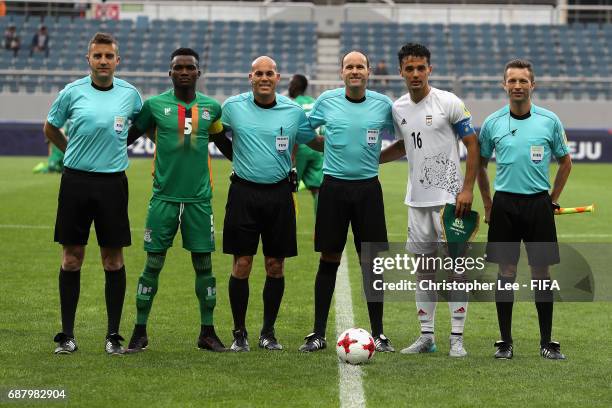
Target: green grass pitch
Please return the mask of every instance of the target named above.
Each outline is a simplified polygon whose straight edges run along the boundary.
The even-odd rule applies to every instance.
[[[147,353],[109,358],[102,350],[106,324],[103,289],[104,281],[94,234],[92,234],[83,268],[81,294],[75,331],[81,349],[73,356],[53,356],[53,336],[60,328],[57,278],[60,261],[60,246],[52,242],[59,175],[33,175],[31,169],[41,158],[1,158],[0,163],[0,288],[0,388],[63,388],[69,395],[65,403],[15,403],[15,406],[134,407],[264,406],[339,406],[338,366],[334,348],[307,356],[296,351],[305,335],[311,330],[313,315],[313,284],[319,257],[313,251],[313,206],[308,192],[299,192],[298,238],[300,255],[286,262],[286,290],[277,326],[277,336],[287,350],[267,353],[255,347],[262,316],[261,290],[265,276],[261,254],[256,257],[250,282],[251,292],[247,321],[253,352],[238,354],[214,354],[196,349],[199,321],[193,271],[188,253],[182,249],[179,235],[168,254],[149,324],[150,345]],[[610,345],[612,303],[556,303],[553,334],[568,357],[566,362],[543,361],[538,354],[539,335],[534,304],[525,302],[516,304],[514,317],[515,360],[494,361],[492,344],[498,337],[495,307],[490,303],[471,303],[466,327],[465,342],[469,357],[459,360],[448,358],[449,311],[444,303],[439,304],[436,328],[439,352],[431,355],[407,356],[399,354],[378,355],[364,369],[363,385],[368,406],[461,407],[484,406],[556,406],[561,407],[612,406],[612,349]],[[561,200],[567,206],[598,203],[598,213],[557,217],[558,231],[563,242],[611,242],[612,212],[605,206],[612,201],[609,179],[611,165],[575,165]],[[134,245],[126,250],[128,284],[121,333],[129,338],[135,317],[134,292],[143,264],[142,233],[151,186],[150,159],[132,160],[129,171],[130,191],[130,213]],[[218,282],[218,303],[215,312],[216,331],[228,346],[231,340],[232,319],[226,290],[232,260],[221,252],[221,234],[230,165],[226,160],[214,160],[213,165],[215,188],[214,206],[218,248],[213,257],[213,270]],[[407,164],[399,162],[383,166],[381,172],[390,241],[405,241],[407,214],[404,202]],[[385,311],[385,332],[399,350],[419,335],[413,303],[387,303]],[[370,329],[351,237],[347,249],[356,325]],[[333,342],[334,314],[332,309],[327,337]],[[480,211],[482,206],[477,190],[474,207]],[[482,225],[478,240],[485,240],[486,226]]]

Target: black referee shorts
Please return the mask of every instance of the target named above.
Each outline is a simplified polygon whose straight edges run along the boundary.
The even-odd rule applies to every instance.
[[[260,236],[261,235],[264,256],[280,258],[297,256],[296,226],[296,217],[291,185],[287,179],[275,184],[261,184],[248,181],[233,175],[229,190],[224,221],[223,240],[223,253],[241,256],[256,255]]]
[[[534,194],[519,194],[497,191],[494,195],[488,232],[487,261],[496,263],[517,265],[520,255],[520,242],[524,240],[530,266],[546,266],[556,264],[560,262],[553,208],[551,199],[547,191]]]
[[[388,242],[381,185],[377,177],[361,180],[344,180],[325,175],[319,193],[315,230],[315,252],[342,253],[346,243],[349,222],[353,230],[355,248],[359,254],[362,250],[361,243],[366,242],[384,243],[383,247],[378,245],[379,250],[384,250]]]
[[[92,220],[94,222],[98,243],[100,247],[117,248],[131,245],[131,237],[128,213],[128,181],[124,172],[112,173],[96,173],[64,168],[60,186],[54,240],[64,245],[87,245]]]

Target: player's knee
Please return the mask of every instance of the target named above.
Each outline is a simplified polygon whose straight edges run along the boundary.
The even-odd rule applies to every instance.
[[[210,253],[192,253],[191,255],[193,268],[197,275],[204,275],[208,276],[212,275],[212,261]]]
[[[234,264],[232,274],[235,277],[239,279],[245,279],[249,277],[252,266],[253,258],[249,256],[250,257],[235,257]]]
[[[274,278],[279,278],[283,276],[284,272],[284,258],[271,258],[265,257],[265,267],[267,276]]]
[[[124,266],[124,261],[122,248],[101,248],[101,256],[102,260],[103,268],[108,271],[114,271],[118,270]]]
[[[547,266],[542,266],[538,267],[532,266],[531,269],[531,273],[532,279],[537,280],[549,280],[550,278],[549,267]]]
[[[79,246],[75,247],[64,247],[62,259],[62,269],[69,271],[75,271],[81,268],[84,259],[85,249],[86,248]]]
[[[517,270],[517,265],[507,264],[500,264],[498,274],[503,277],[507,278],[511,278],[515,279],[516,278]]]
[[[146,262],[146,270],[151,271],[155,271],[159,274],[164,265],[165,261],[166,253],[158,253],[148,252]]]

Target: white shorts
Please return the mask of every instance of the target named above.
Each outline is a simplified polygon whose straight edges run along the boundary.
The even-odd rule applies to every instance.
[[[441,204],[440,206],[424,207],[408,207],[408,237],[406,247],[407,250],[415,254],[433,254],[438,248],[440,242],[443,242],[442,227],[441,228],[440,212],[443,207]]]

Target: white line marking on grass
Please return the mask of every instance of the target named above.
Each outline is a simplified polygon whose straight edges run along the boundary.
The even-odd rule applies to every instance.
[[[338,271],[335,292],[335,310],[336,332],[336,338],[345,330],[354,326],[354,321],[351,292],[346,253],[343,253]],[[365,407],[366,403],[362,381],[362,370],[360,366],[355,366],[347,364],[339,360],[338,362],[339,372],[339,381],[340,407],[344,408],[353,407]],[[335,350],[335,337],[330,342]]]
[[[572,233],[562,234],[557,234],[558,238],[612,238],[612,233]],[[0,229],[53,229],[55,225],[37,225],[15,224],[0,224]],[[315,232],[309,231],[301,231],[296,233],[299,236],[313,236]],[[388,233],[388,237],[399,237],[406,238],[406,234],[402,233]],[[144,231],[144,228],[131,228],[131,231],[139,232]],[[479,238],[486,238],[487,235],[481,233],[476,235]],[[222,235],[224,231],[216,231],[215,234]]]

